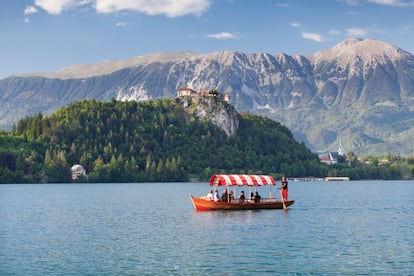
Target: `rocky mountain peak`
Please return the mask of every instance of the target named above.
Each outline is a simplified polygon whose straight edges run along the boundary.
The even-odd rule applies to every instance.
[[[219,52],[207,53],[209,54],[204,54],[194,57],[193,56],[193,60],[198,59],[206,62],[210,62],[213,61],[221,65],[227,66],[231,65],[234,61],[238,57],[239,53],[235,51],[217,51]]]
[[[330,62],[334,61],[339,63],[343,68],[350,64],[352,65],[359,64],[384,64],[409,57],[411,54],[393,45],[372,39],[371,38],[365,39],[350,37],[341,42],[330,49],[320,51],[309,57],[315,64],[328,61]]]

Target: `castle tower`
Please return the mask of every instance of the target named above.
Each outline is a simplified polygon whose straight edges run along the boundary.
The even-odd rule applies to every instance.
[[[230,100],[230,94],[228,93],[226,93],[224,97],[224,101],[229,102]]]

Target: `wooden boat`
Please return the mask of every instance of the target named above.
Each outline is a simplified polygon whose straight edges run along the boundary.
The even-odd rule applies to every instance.
[[[272,176],[266,175],[213,175],[210,179],[210,186],[215,186],[216,190],[220,186],[227,186],[227,190],[230,190],[230,187],[234,188],[234,194],[236,194],[236,187],[243,186],[249,187],[249,191],[253,186],[257,191],[257,187],[268,185],[269,187],[269,198],[261,198],[257,201],[247,199],[242,202],[237,199],[232,199],[228,198],[225,202],[221,201],[216,201],[203,197],[198,198],[190,195],[193,204],[196,211],[230,210],[244,210],[267,209],[287,209],[287,207],[294,204],[294,200],[279,200],[273,197],[271,187],[276,185],[276,182]]]
[[[284,209],[282,201],[274,199],[263,199],[258,203],[251,202],[247,201],[243,203],[239,203],[238,201],[232,202],[217,202],[210,200],[203,199],[194,197],[195,196],[190,195],[192,201],[194,206],[197,211],[202,211],[225,210],[243,210],[266,209]],[[295,203],[293,200],[289,200],[285,202],[286,207],[290,206]]]

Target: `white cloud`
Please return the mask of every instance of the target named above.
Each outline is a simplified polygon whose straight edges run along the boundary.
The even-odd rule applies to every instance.
[[[334,35],[334,36],[342,34],[342,32],[338,30],[333,29],[332,28],[329,32],[330,35]]]
[[[367,0],[367,2],[380,5],[392,6],[401,7],[406,7],[413,6],[414,8],[414,1],[412,0]],[[349,5],[360,5],[361,0],[337,0],[337,2],[344,2]]]
[[[394,6],[400,7],[404,7],[413,6],[414,8],[414,1],[395,0],[368,0],[369,2],[381,5]]]
[[[406,34],[411,32],[413,29],[414,28],[410,25],[401,25],[398,29],[398,33],[402,34]]]
[[[116,25],[118,27],[124,27],[128,25],[128,23],[126,22],[117,22]]]
[[[32,6],[27,6],[24,10],[24,15],[28,15],[36,13],[37,11],[36,7]]]
[[[339,2],[344,2],[349,5],[355,5],[353,6],[358,5],[359,5],[359,0],[336,0]]]
[[[35,5],[41,8],[51,14],[57,15],[69,9],[84,6],[93,6],[98,13],[115,13],[121,11],[131,11],[143,13],[150,15],[164,15],[170,17],[176,17],[191,14],[200,15],[208,9],[210,5],[210,0],[156,0],[158,1],[150,0],[35,0]]]
[[[307,32],[303,32],[302,35],[302,37],[306,39],[311,40],[318,42],[322,42],[327,40],[321,35],[320,34]]]
[[[96,11],[99,13],[111,13],[121,11],[127,11],[127,10],[144,13],[150,15],[165,15],[169,17],[176,17],[185,15],[190,14],[200,15],[209,8],[210,4],[209,0],[161,0],[157,1],[149,0],[96,0]]]
[[[62,13],[64,11],[75,7],[88,5],[88,4],[92,3],[93,0],[35,0],[35,5],[41,8],[51,14],[57,15]]]
[[[290,26],[297,28],[301,27],[301,23],[297,22],[292,22],[291,21]]]
[[[366,29],[358,28],[348,28],[350,29],[346,29],[346,32],[347,36],[356,37],[364,37],[368,35],[369,33],[370,32]]]
[[[228,32],[223,32],[215,34],[211,34],[205,35],[210,38],[221,39],[236,39],[240,38],[236,35]]]

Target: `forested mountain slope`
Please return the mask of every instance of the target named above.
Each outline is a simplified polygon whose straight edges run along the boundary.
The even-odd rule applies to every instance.
[[[302,143],[296,141],[288,128],[267,118],[246,113],[238,114],[232,106],[218,99],[206,100],[205,106],[210,113],[235,114],[238,118],[238,126],[234,136],[230,136],[221,128],[212,122],[209,116],[199,117],[194,105],[184,106],[181,98],[138,102],[84,100],[72,103],[47,116],[39,114],[20,120],[8,135],[0,135],[1,141],[10,141],[0,151],[5,158],[0,163],[3,183],[7,177],[15,182],[70,182],[70,167],[75,164],[80,164],[85,167],[91,182],[187,181],[190,176],[206,179],[213,173],[249,173],[297,176],[321,176],[326,173],[325,168],[319,162],[318,156],[314,154]],[[16,141],[30,146],[20,147]]]

